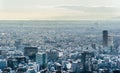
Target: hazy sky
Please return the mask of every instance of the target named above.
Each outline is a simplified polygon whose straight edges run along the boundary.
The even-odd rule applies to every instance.
[[[68,20],[75,19],[73,20],[86,19],[107,19],[120,18],[120,0],[0,0],[0,18],[1,20],[8,19],[29,19],[33,20],[37,19],[44,20]]]

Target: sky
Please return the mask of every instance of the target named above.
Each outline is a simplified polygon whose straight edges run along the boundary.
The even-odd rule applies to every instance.
[[[93,19],[111,19],[119,19],[120,17],[120,0],[0,0],[0,20],[70,20]]]

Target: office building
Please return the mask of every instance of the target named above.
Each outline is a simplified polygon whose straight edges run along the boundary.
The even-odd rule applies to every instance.
[[[36,47],[25,47],[24,50],[24,55],[30,57],[28,58],[32,61],[35,61],[36,59],[36,53],[38,52],[38,48]]]
[[[108,36],[108,46],[111,47],[113,46],[113,37],[112,36]]]
[[[59,52],[55,50],[49,50],[51,51],[47,51],[48,57],[49,62],[50,61],[54,61],[58,60],[59,56]]]
[[[45,68],[47,65],[47,54],[45,53],[38,52],[36,55],[36,63],[40,65],[41,68]]]
[[[92,57],[94,57],[94,53],[93,52],[85,51],[81,54],[81,61],[83,65],[83,73],[91,73],[92,71]]]
[[[19,56],[14,58],[17,60],[18,64],[21,63],[28,63],[28,61],[25,56]]]
[[[18,64],[16,59],[14,58],[8,58],[7,61],[7,67],[9,67],[13,69],[14,71],[18,66]]]
[[[0,69],[2,69],[2,70],[7,66],[7,62],[6,59],[0,59]]]
[[[103,47],[107,47],[108,45],[108,32],[109,31],[105,30],[103,32]]]

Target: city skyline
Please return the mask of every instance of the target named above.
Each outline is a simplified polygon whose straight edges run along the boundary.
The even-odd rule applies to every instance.
[[[120,10],[119,6],[120,2],[119,0],[106,0],[102,1],[98,0],[66,0],[67,1],[61,0],[50,0],[52,1],[46,0],[14,0],[0,0],[0,20],[72,20],[91,19],[96,20],[103,19],[101,20],[114,19],[119,19],[120,17]]]

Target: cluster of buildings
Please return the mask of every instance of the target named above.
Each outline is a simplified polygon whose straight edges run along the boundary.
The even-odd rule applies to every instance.
[[[62,35],[59,38],[62,40],[53,40],[50,38],[44,37],[45,40],[43,41],[48,45],[44,47],[44,44],[39,43],[43,46],[32,46],[29,44],[25,44],[25,42],[23,47],[23,44],[21,42],[22,39],[16,40],[14,46],[17,47],[12,49],[10,48],[3,49],[1,46],[0,51],[0,73],[120,73],[120,54],[119,49],[120,49],[119,45],[114,44],[114,42],[113,37],[109,35],[107,30],[104,30],[102,36],[102,43],[98,43],[100,44],[94,42],[94,43],[90,41],[92,43],[88,44],[82,44],[81,46],[81,42],[75,42],[75,40],[69,39],[68,38],[70,37],[64,37],[64,39],[61,39]],[[79,38],[78,37],[74,37],[70,36],[71,37],[77,41]],[[90,38],[85,39],[88,40],[86,39],[90,40]],[[82,42],[87,42],[83,40]],[[54,45],[54,47],[52,46],[49,45]],[[63,40],[66,39],[68,40]],[[55,37],[54,39],[56,39]]]

